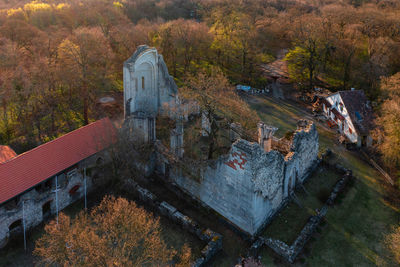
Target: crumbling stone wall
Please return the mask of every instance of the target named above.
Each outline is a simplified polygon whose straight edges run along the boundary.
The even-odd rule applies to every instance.
[[[285,202],[296,184],[303,181],[308,176],[318,162],[318,134],[313,124],[309,122],[304,126],[300,127],[294,132],[290,158],[274,150],[266,152],[258,143],[253,143],[240,139],[233,144],[229,153],[220,157],[214,161],[210,161],[205,167],[200,170],[199,179],[190,178],[181,168],[174,166],[160,153],[157,162],[157,171],[164,174],[168,180],[176,184],[182,189],[222,215],[234,225],[251,235],[256,234],[259,229],[269,221]],[[186,166],[190,169],[194,166]]]
[[[305,246],[315,232],[317,228],[327,213],[329,207],[333,205],[339,193],[343,192],[349,180],[353,178],[351,170],[347,169],[340,165],[331,165],[326,161],[324,159],[323,164],[343,175],[335,184],[331,192],[329,197],[320,210],[317,210],[317,214],[309,217],[307,222],[295,240],[291,245],[286,244],[286,243],[276,239],[260,237],[254,242],[249,250],[248,255],[257,255],[260,248],[264,245],[268,246],[279,255],[290,263],[293,263],[297,257],[303,250]],[[324,158],[330,155],[330,150],[321,157]]]
[[[297,183],[303,182],[317,163],[318,145],[318,134],[313,124],[307,121],[299,121],[298,129],[294,133],[288,154],[272,150],[272,136],[276,128],[260,123],[259,128],[260,138],[258,143],[251,143],[242,139],[237,140],[232,146],[229,153],[220,157],[216,160],[194,166],[186,164],[177,164],[176,158],[184,158],[183,143],[183,128],[172,130],[170,155],[166,157],[165,148],[157,154],[156,167],[158,172],[163,174],[170,181],[176,184],[185,191],[216,211],[237,227],[252,235],[256,234],[259,229],[272,218],[274,214],[285,202]],[[124,63],[124,93],[125,113],[126,117],[140,113],[150,118],[154,118],[167,107],[172,113],[168,115],[178,121],[186,119],[185,110],[192,110],[183,106],[179,99],[177,89],[172,77],[168,73],[165,63],[155,48],[140,46],[133,56]],[[144,136],[143,140],[151,141],[153,132],[151,127],[137,126],[133,123],[132,133]],[[204,137],[209,124],[202,113],[202,133]],[[240,137],[233,134],[231,138]]]
[[[33,188],[18,197],[14,199],[16,205],[11,208],[8,206],[9,202],[4,203],[0,205],[0,248],[6,245],[10,235],[9,227],[12,223],[23,219],[23,204],[24,206],[24,214],[26,229],[27,230],[41,223],[44,218],[43,209],[43,205],[50,202],[50,215],[56,214],[56,198],[54,190],[56,189],[55,181],[55,177],[51,177],[49,186],[43,190],[39,190]],[[88,158],[66,172],[61,173],[57,176],[58,188],[57,196],[58,210],[60,211],[74,202],[84,197],[84,179],[82,171],[84,167],[93,168],[100,158],[107,160],[108,154],[104,151]],[[100,181],[93,178],[97,175],[95,171],[87,171],[86,187],[88,194]],[[74,194],[71,196],[70,192],[75,186],[79,186]],[[22,224],[19,232],[22,233]]]

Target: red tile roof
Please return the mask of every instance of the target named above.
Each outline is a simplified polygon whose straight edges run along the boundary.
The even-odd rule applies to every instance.
[[[80,128],[58,138],[17,156],[9,161],[0,165],[0,204],[29,189],[86,158],[106,148],[116,141],[117,135],[116,129],[110,120],[106,118]]]
[[[8,146],[1,145],[0,148],[0,164],[10,160],[11,159],[17,156],[17,155],[13,149]]]

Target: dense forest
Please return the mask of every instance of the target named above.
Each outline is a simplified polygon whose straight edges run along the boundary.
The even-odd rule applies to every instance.
[[[232,83],[243,83],[262,88],[268,82],[261,74],[261,66],[274,60],[282,50],[288,51],[285,58],[289,65],[290,77],[300,90],[311,90],[315,85],[324,86],[333,91],[355,88],[364,90],[370,99],[379,103],[386,101],[382,114],[388,113],[392,118],[382,117],[377,123],[381,126],[379,134],[399,147],[396,140],[400,140],[398,129],[385,129],[388,120],[398,121],[400,111],[397,92],[391,92],[389,77],[400,71],[400,1],[394,0],[152,0],[46,0],[40,1],[2,0],[0,7],[0,144],[12,144],[20,152],[88,123],[99,116],[96,104],[100,96],[122,91],[122,63],[134,52],[138,45],[145,44],[157,47],[167,63],[170,71],[181,87],[186,76],[217,68],[221,70]],[[396,151],[386,160],[392,164],[399,164],[399,157]]]

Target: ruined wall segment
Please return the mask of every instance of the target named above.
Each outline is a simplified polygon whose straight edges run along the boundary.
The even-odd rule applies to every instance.
[[[318,134],[314,126],[311,122],[303,120],[299,122],[297,130],[288,138],[277,139],[272,136],[277,129],[263,123],[258,124],[259,136],[258,143],[252,143],[240,138],[240,126],[231,127],[230,138],[235,141],[227,155],[222,155],[216,160],[203,162],[185,161],[183,146],[183,130],[182,121],[188,119],[190,113],[197,114],[201,112],[196,103],[185,102],[179,99],[177,87],[173,79],[169,74],[164,61],[155,48],[140,46],[131,58],[124,63],[124,81],[125,125],[144,142],[151,142],[155,137],[155,117],[162,112],[171,112],[167,115],[181,125],[175,129],[171,129],[170,149],[165,148],[160,142],[155,142],[157,149],[157,160],[150,162],[155,163],[158,173],[163,174],[166,180],[173,183],[204,204],[219,213],[234,225],[251,235],[255,235],[274,215],[286,202],[294,190],[296,184],[303,182],[309,175],[318,161]],[[202,113],[202,136],[206,135],[210,124]]]
[[[142,44],[129,59],[124,62],[123,70],[124,88],[124,95],[125,117],[127,117],[136,112],[141,112],[146,113],[150,116],[155,117],[158,113],[163,104],[168,103],[175,104],[177,99],[177,87],[172,76],[169,75],[167,67],[161,55],[159,55],[156,49]]]
[[[168,171],[168,178],[182,189],[220,214],[237,227],[251,235],[255,234],[267,223],[271,220],[274,215],[285,203],[294,189],[296,184],[303,182],[317,164],[318,160],[318,134],[313,123],[307,122],[306,126],[295,131],[290,156],[284,155],[277,151],[273,150],[266,152],[260,144],[240,139],[233,144],[229,153],[208,164],[200,172],[192,171],[201,174],[199,181],[184,174],[179,168]],[[165,174],[166,165],[170,165],[167,159],[160,157],[157,167],[158,171]]]

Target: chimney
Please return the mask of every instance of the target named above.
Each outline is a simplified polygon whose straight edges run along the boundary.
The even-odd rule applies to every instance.
[[[258,142],[265,152],[267,152],[271,151],[272,139],[273,134],[277,131],[278,128],[266,125],[262,122],[258,123]]]

